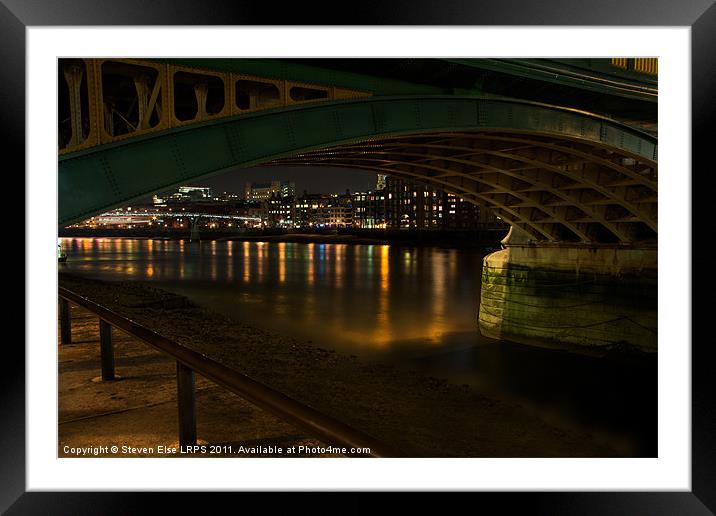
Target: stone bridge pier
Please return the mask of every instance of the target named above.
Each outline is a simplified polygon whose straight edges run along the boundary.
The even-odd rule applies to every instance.
[[[527,344],[598,354],[615,349],[635,349],[645,352],[657,352],[657,243],[624,245],[580,244],[531,242],[526,234],[513,226],[506,238],[502,241],[503,249],[484,257],[478,322],[481,333],[485,336]]]

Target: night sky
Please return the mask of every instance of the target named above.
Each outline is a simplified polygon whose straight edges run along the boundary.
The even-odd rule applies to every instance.
[[[344,193],[348,188],[352,193],[374,189],[376,184],[376,174],[371,172],[338,168],[301,166],[275,166],[271,167],[260,167],[245,169],[238,169],[206,179],[192,181],[186,184],[193,186],[210,186],[213,193],[232,192],[243,194],[246,182],[269,182],[273,180],[294,181],[296,186],[296,194],[301,195],[305,189],[310,193]]]

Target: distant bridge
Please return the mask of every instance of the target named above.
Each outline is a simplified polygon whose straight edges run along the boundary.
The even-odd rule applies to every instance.
[[[200,218],[226,220],[238,220],[260,222],[262,217],[252,216],[230,215],[220,214],[200,213],[177,211],[179,212],[146,212],[124,213],[104,213],[100,215],[101,217],[120,218],[132,219],[133,218],[155,218],[159,219],[174,218],[181,218],[198,219]]]

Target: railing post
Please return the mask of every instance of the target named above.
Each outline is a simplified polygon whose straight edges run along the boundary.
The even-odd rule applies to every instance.
[[[101,364],[101,376],[103,381],[110,381],[115,379],[115,362],[112,338],[112,329],[111,325],[100,318],[99,322],[100,338]]]
[[[59,298],[60,332],[61,344],[67,344],[71,343],[71,310],[69,301],[64,298]]]
[[[195,379],[194,371],[177,360],[177,397],[178,409],[179,431],[179,442],[180,446],[192,446],[197,444],[196,425]]]

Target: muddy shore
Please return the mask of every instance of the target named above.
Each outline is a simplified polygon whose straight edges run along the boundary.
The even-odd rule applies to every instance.
[[[541,419],[540,415],[518,404],[488,397],[472,387],[454,384],[387,365],[368,363],[354,356],[336,352],[239,322],[194,304],[190,301],[140,282],[103,282],[62,273],[58,276],[60,285],[89,298],[181,344],[197,351],[322,412],[342,421],[415,457],[609,457],[625,455],[625,450],[614,448],[599,436],[580,430],[558,427]]]

